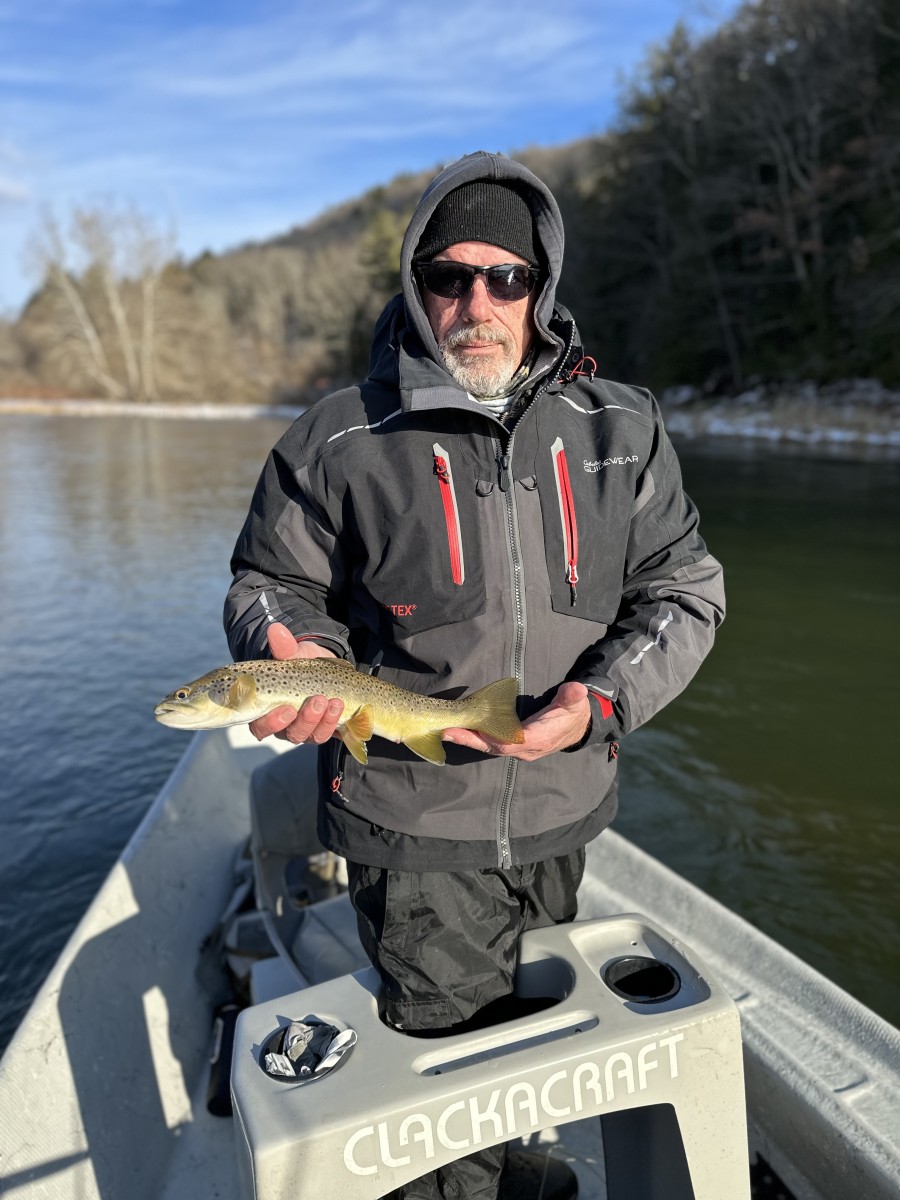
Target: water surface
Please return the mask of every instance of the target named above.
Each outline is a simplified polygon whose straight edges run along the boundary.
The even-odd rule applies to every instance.
[[[897,466],[725,444],[680,446],[687,487],[701,507],[703,533],[726,567],[730,609],[715,651],[685,695],[622,745],[623,800],[617,828],[785,944],[893,1022],[900,1022],[899,896],[896,737],[889,707],[896,689],[900,503]],[[190,738],[153,722],[152,706],[172,686],[228,659],[220,618],[230,553],[264,457],[286,423],[17,416],[0,420],[0,576],[2,592],[0,722],[0,1048],[6,1043],[42,978]]]

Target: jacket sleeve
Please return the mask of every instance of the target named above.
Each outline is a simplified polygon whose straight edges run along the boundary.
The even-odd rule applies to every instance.
[[[697,509],[682,488],[680,467],[654,400],[654,440],[647,466],[640,476],[632,512],[620,608],[605,637],[582,655],[570,677],[581,681],[589,688],[593,722],[584,744],[615,740],[646,722],[687,686],[712,646],[715,632],[725,615],[723,571],[699,535]]]
[[[231,563],[233,580],[225,601],[224,623],[230,649],[235,661],[269,657],[266,628],[274,621],[284,623],[298,639],[312,639],[344,658],[352,659],[341,601],[346,570],[339,537],[323,507],[314,500],[308,468],[291,449],[297,446],[297,436],[291,430],[271,453],[253,495],[250,510],[235,547]]]

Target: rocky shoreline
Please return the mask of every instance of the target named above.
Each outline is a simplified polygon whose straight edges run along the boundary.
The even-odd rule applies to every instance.
[[[734,438],[816,446],[900,450],[900,390],[892,390],[873,379],[851,379],[820,386],[812,383],[757,385],[736,396],[704,396],[699,389],[688,385],[664,389],[659,398],[668,431],[676,438]],[[264,406],[213,404],[133,404],[87,399],[0,397],[0,413],[24,413],[60,416],[137,416],[154,418],[236,420],[267,418],[292,420],[305,410],[301,407],[280,405]]]

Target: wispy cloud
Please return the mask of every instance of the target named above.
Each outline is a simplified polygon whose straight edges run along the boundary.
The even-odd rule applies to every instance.
[[[0,3],[0,195],[5,215],[0,249],[0,308],[22,301],[26,286],[15,267],[18,245],[42,202],[61,209],[102,193],[134,201],[152,214],[178,213],[182,249],[189,254],[275,233],[403,170],[418,170],[481,146],[510,151],[527,144],[555,144],[602,129],[613,115],[619,76],[634,69],[649,43],[666,35],[678,17],[694,13],[693,0],[564,0],[552,6],[533,0],[513,5],[470,0],[439,8],[419,0],[362,0],[318,5],[272,0],[254,10],[237,0],[130,0],[50,0],[28,7],[22,4]],[[735,8],[736,0],[720,0],[720,16]]]
[[[29,195],[27,190],[20,182],[0,176],[0,204],[23,203],[29,199]]]

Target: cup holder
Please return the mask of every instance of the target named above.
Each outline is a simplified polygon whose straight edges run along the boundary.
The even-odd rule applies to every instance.
[[[681,989],[681,980],[677,972],[668,964],[649,957],[633,955],[614,958],[601,971],[602,980],[612,992],[623,999],[640,1004],[659,1003],[673,998]]]

